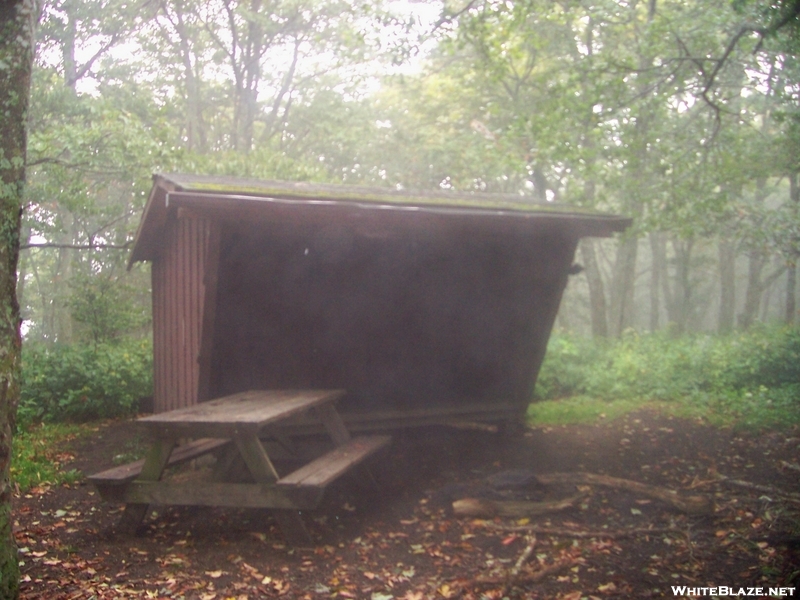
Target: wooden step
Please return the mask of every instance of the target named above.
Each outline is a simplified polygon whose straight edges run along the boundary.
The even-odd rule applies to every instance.
[[[178,465],[218,449],[230,443],[230,440],[217,438],[203,438],[175,447],[170,455],[168,466]],[[136,461],[123,465],[89,476],[87,479],[101,489],[101,496],[105,486],[120,486],[128,483],[138,477],[144,463],[144,458]]]
[[[354,438],[311,462],[303,467],[280,479],[276,484],[280,487],[295,488],[299,487],[314,488],[324,488],[333,481],[391,442],[391,435],[373,435]]]

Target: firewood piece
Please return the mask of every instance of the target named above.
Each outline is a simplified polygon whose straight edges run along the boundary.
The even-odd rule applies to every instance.
[[[558,511],[573,507],[584,495],[580,494],[562,500],[543,502],[515,501],[500,501],[484,499],[464,498],[452,503],[454,514],[458,516],[485,518],[492,518],[497,516],[518,518],[535,516]]]
[[[713,514],[715,507],[712,497],[704,495],[684,495],[666,488],[654,486],[631,480],[603,475],[581,472],[573,473],[554,473],[538,475],[538,480],[545,484],[561,483],[598,485],[618,489],[622,489],[654,498],[666,503],[683,512],[694,515],[706,515]]]
[[[782,490],[773,486],[756,484],[742,480],[730,479],[721,475],[718,481],[730,486],[739,487],[773,495],[791,503],[800,504],[800,495]]]
[[[543,527],[532,525],[511,526],[487,521],[481,524],[485,527],[504,532],[521,532],[560,537],[569,537],[579,539],[600,538],[617,539],[640,536],[682,533],[679,529],[673,527],[661,528],[634,528],[614,530],[576,530],[552,527]]]

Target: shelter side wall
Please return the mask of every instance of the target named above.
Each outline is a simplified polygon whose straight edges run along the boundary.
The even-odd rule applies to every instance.
[[[162,412],[196,404],[198,400],[199,376],[199,360],[204,322],[205,279],[212,225],[207,219],[173,214],[164,228],[164,245],[161,254],[153,260],[152,276],[154,335],[154,411]]]

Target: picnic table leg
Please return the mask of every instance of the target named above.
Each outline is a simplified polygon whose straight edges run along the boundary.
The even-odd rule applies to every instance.
[[[145,481],[159,481],[168,462],[170,455],[177,442],[173,439],[166,440],[157,438],[147,453],[141,472],[137,479]],[[149,504],[127,503],[119,525],[119,530],[135,533],[146,515]]]
[[[256,482],[257,483],[274,483],[279,477],[256,433],[239,434],[234,441]],[[313,546],[313,540],[308,532],[298,511],[285,509],[273,509],[272,512],[280,528],[291,546],[299,548]]]
[[[313,408],[317,416],[323,425],[333,441],[335,445],[339,446],[348,442],[351,438],[350,434],[341,416],[332,403],[327,403]]]
[[[323,425],[336,446],[340,446],[348,442],[351,438],[350,434],[343,419],[332,403],[327,403],[314,408],[317,416]],[[355,470],[357,478],[365,490],[375,491],[379,490],[379,486],[372,473],[366,465],[358,465]]]

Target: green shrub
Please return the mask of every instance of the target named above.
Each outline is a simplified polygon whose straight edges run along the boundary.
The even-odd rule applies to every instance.
[[[641,397],[651,400],[668,401],[705,394],[722,394],[758,390],[762,386],[772,389],[800,383],[800,329],[765,327],[724,336],[699,335],[674,338],[665,333],[641,334],[627,330],[620,340],[595,342],[557,333],[550,341],[547,354],[538,381],[535,399],[553,399],[578,395],[614,400]]]
[[[112,345],[74,345],[48,346],[29,344],[23,350],[22,384],[18,418],[21,425],[38,422],[83,422],[95,419],[120,417],[135,413],[139,398],[152,393],[152,355],[150,343],[145,341],[129,341]]]
[[[644,334],[628,331],[618,340],[591,341],[560,333],[551,338],[533,399],[540,402],[532,406],[528,416],[538,422],[575,422],[595,419],[602,414],[609,418],[638,406],[649,405],[678,415],[705,418],[718,424],[759,427],[787,425],[800,422],[800,328],[761,327],[726,335],[695,335],[676,338],[664,333]]]
[[[606,354],[604,340],[596,340],[563,334],[557,334],[552,336],[549,342],[546,356],[537,380],[534,399],[554,399],[572,396],[585,393],[590,365],[603,361]]]

